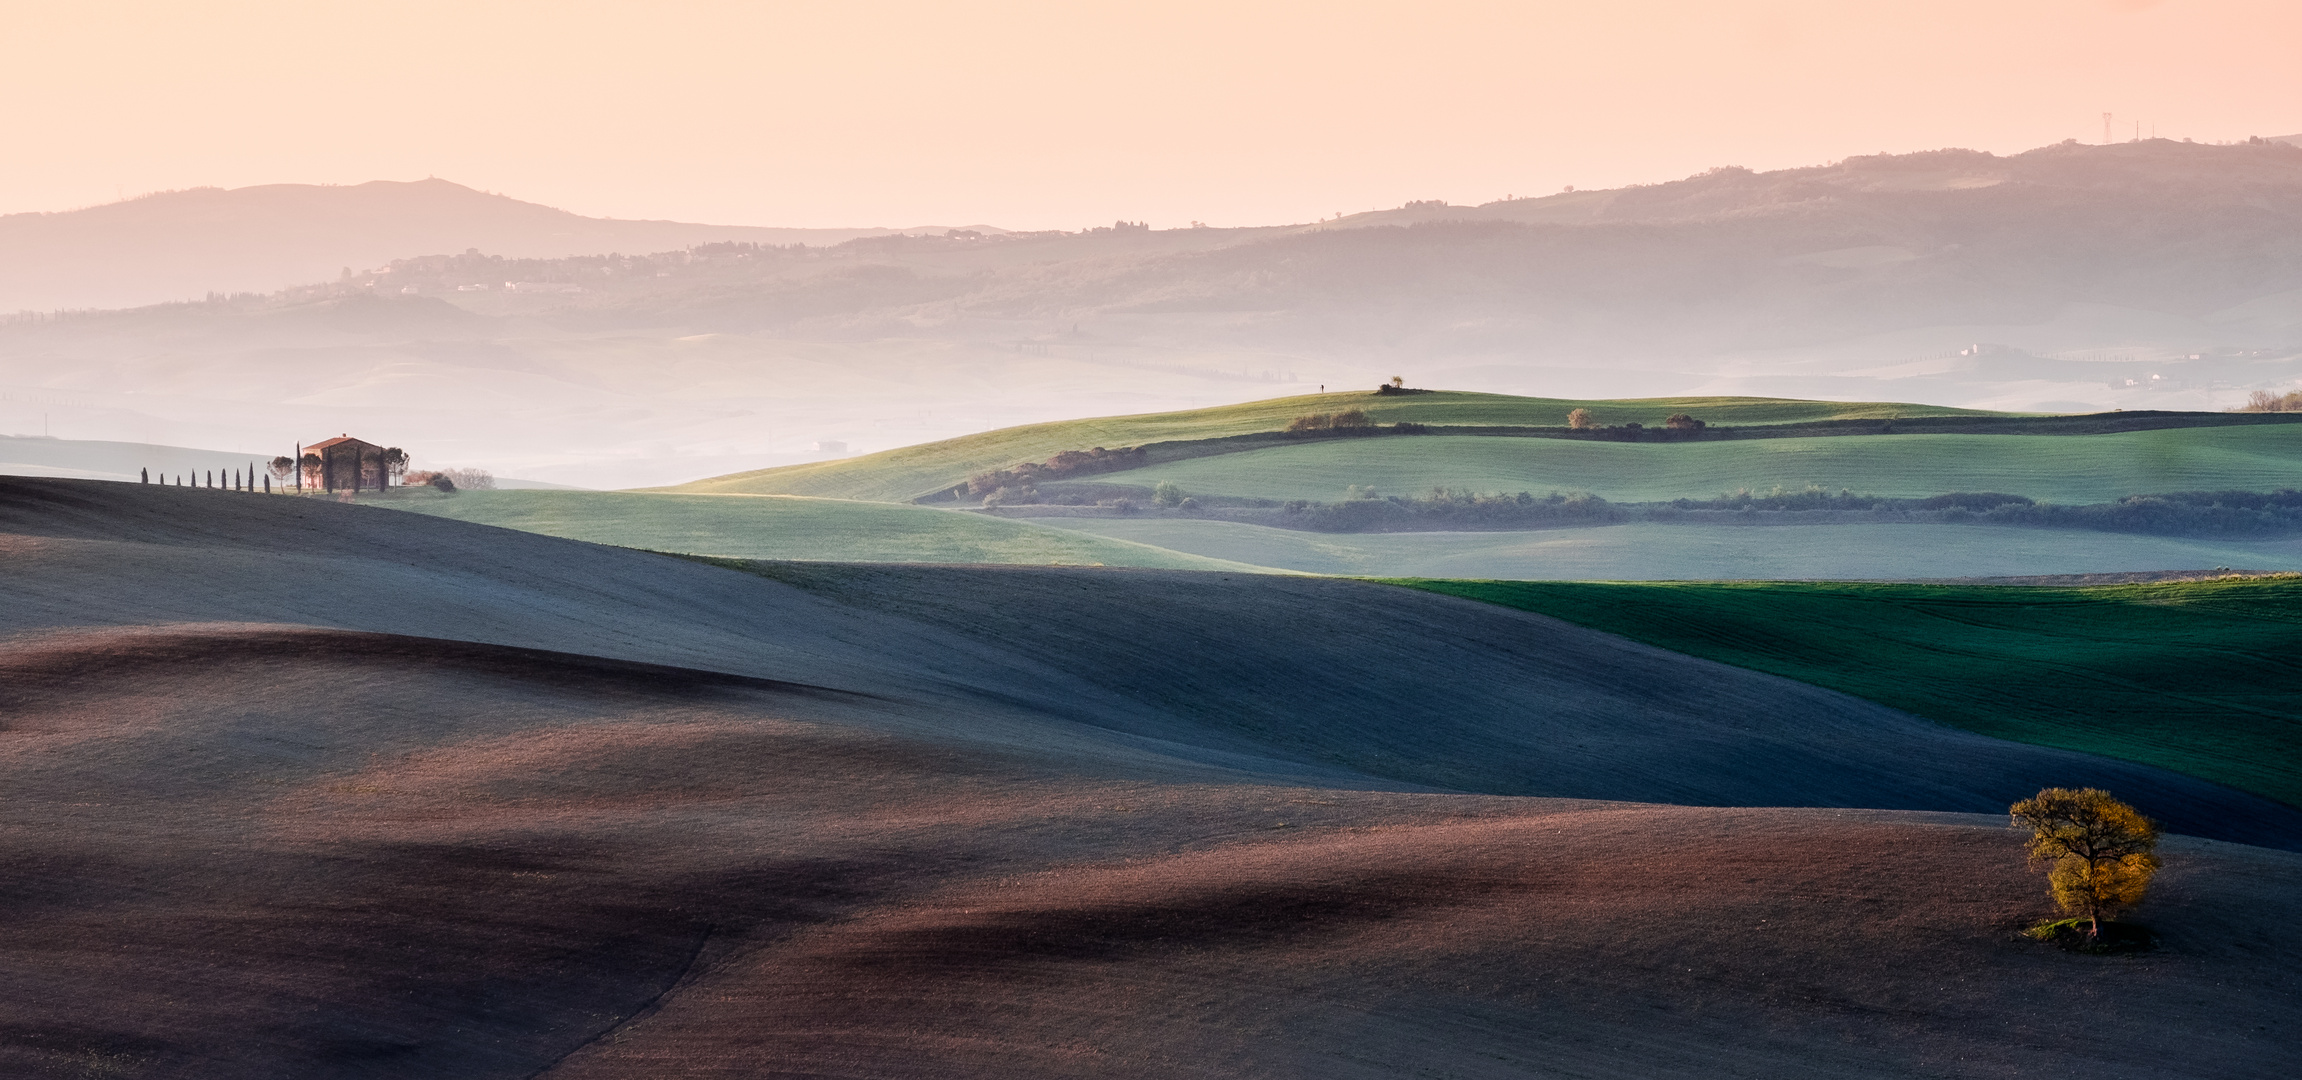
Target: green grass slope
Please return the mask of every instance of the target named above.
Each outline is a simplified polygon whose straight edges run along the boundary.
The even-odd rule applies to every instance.
[[[688,493],[786,494],[903,502],[949,487],[973,474],[1097,446],[1116,448],[1162,441],[1212,438],[1279,430],[1296,416],[1360,408],[1378,423],[1411,422],[1438,425],[1499,426],[1559,426],[1576,407],[1590,407],[1603,423],[1660,425],[1672,412],[1691,411],[1713,424],[1747,426],[1824,420],[1919,416],[1998,416],[1980,411],[1895,403],[1853,403],[1726,397],[1588,401],[1438,391],[1402,396],[1381,396],[1366,392],[1307,395],[1190,411],[1084,419],[1009,428],[851,458],[714,477],[664,490]]]
[[[1713,497],[1745,487],[1762,492],[1779,485],[1795,492],[1810,484],[1890,497],[1920,497],[1954,491],[2006,492],[2066,504],[2109,501],[2130,494],[2187,490],[2266,490],[2302,486],[2302,425],[2179,428],[2085,436],[1965,435],[1961,434],[1806,437],[1724,442],[1628,443],[1497,437],[1443,436],[1322,441],[1171,462],[1086,478],[1091,483],[1151,486],[1164,479],[1194,493],[1337,502],[1351,485],[1373,486],[1381,494],[1419,494],[1437,486],[1485,492],[1586,491],[1617,502]]]
[[[1518,531],[1365,533],[1316,533],[1217,520],[1139,517],[1035,519],[1052,525],[1212,558],[1305,572],[1361,576],[1571,580],[1864,579],[1899,580],[2236,567],[2252,570],[2302,570],[2302,541],[2288,539],[2247,542],[1962,524],[1872,523],[1712,526],[1655,523]]]
[[[2302,635],[2302,577],[2080,588],[2033,588],[1844,583],[1570,583],[1402,580],[1400,584],[1539,612],[1677,651],[1821,685],[1993,737],[2080,750],[2164,767],[2302,806]]]
[[[397,491],[359,500],[374,505],[596,543],[678,553],[750,559],[914,563],[967,563],[1037,565],[1104,565],[1180,569],[1261,569],[1127,541],[980,515],[901,505],[805,498],[564,491],[468,491],[446,496],[426,491]]]

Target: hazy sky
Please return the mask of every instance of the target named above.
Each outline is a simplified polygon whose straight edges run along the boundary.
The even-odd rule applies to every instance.
[[[463,2],[125,3],[0,0],[0,212],[64,209],[172,187],[441,177],[589,214],[769,225],[989,224],[1068,229],[1124,217],[1162,226],[1302,221],[1425,197],[1460,202],[1674,178],[1724,163],[1770,169],[1864,153],[1961,146],[2008,152],[2074,137],[2099,141],[2106,110],[2120,132],[2216,140],[2302,132],[2302,4],[2294,0],[1574,0],[1570,2],[1004,2]]]

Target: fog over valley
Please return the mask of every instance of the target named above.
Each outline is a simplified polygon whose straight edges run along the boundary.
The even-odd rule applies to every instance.
[[[875,450],[1026,422],[1211,405],[1409,378],[1415,385],[1577,398],[1731,394],[1913,402],[2018,411],[2227,408],[2302,380],[2302,147],[2271,138],[2226,146],[2158,140],[2050,146],[2008,157],[1960,150],[1864,157],[1774,173],[1722,168],[1668,183],[1458,206],[1434,202],[1269,228],[1147,228],[1125,221],[1068,232],[1012,232],[985,225],[901,229],[784,230],[585,218],[439,181],[179,192],[67,213],[0,217],[0,334],[0,433],[270,451],[339,432],[384,432],[423,460],[584,487],[630,487]]]

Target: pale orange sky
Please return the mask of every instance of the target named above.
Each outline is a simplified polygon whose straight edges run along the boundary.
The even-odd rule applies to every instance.
[[[1713,165],[1780,168],[1864,153],[1962,146],[2008,153],[2067,138],[2100,141],[2105,110],[2119,129],[2207,141],[2302,132],[2302,3],[2295,0],[1753,0],[1354,3],[1166,2],[488,2],[113,3],[0,0],[0,212],[64,209],[165,188],[441,177],[586,214],[765,225],[836,226],[990,223],[1019,228],[1076,228],[1124,217],[1158,225],[1286,223],[1431,197],[1460,202],[1677,178]]]

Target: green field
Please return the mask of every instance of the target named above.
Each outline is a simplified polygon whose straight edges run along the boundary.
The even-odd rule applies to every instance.
[[[1046,524],[1211,558],[1303,572],[1363,576],[1581,580],[1736,579],[1919,579],[2233,567],[2254,570],[2302,570],[2302,539],[2241,542],[1982,525],[1908,524],[1691,525],[1658,523],[1495,532],[1316,533],[1229,522],[1181,518],[1040,518]]]
[[[2131,494],[2194,490],[2269,490],[2302,486],[2302,425],[2182,428],[2083,436],[1989,435],[1868,435],[1683,443],[1612,443],[1530,438],[1441,436],[1323,441],[1185,460],[1087,478],[1089,482],[1142,486],[1170,480],[1190,493],[1329,502],[1342,500],[1350,486],[1370,486],[1383,495],[1418,495],[1438,486],[1482,492],[1588,492],[1616,502],[1711,498],[1745,488],[1762,493],[1778,486],[1794,492],[1810,485],[1889,497],[1921,497],[1955,491],[2005,492],[2063,504],[2106,502]]]
[[[2073,589],[1828,583],[1599,583],[1402,580],[1397,583],[1539,612],[1669,649],[1821,685],[1989,736],[2091,752],[2168,768],[2302,806],[2302,603],[2302,576]]]
[[[1357,392],[1290,397],[1201,410],[1086,419],[1015,427],[845,459],[714,477],[665,490],[691,493],[784,494],[904,502],[956,485],[975,473],[1048,458],[1058,452],[1102,446],[1113,449],[1169,440],[1201,439],[1280,430],[1295,416],[1359,408],[1381,425],[1402,421],[1438,425],[1495,426],[1561,426],[1572,408],[1589,407],[1603,424],[1638,422],[1654,427],[1674,412],[1689,411],[1714,424],[1744,426],[1841,419],[2003,415],[1974,410],[1896,403],[1851,403],[1732,397],[1585,401],[1452,392],[1391,396]]]
[[[555,491],[467,491],[448,495],[406,489],[360,499],[369,504],[597,543],[680,553],[752,559],[871,562],[1102,565],[1188,569],[1243,569],[1235,564],[1094,535],[974,514],[909,506],[810,498]]]

